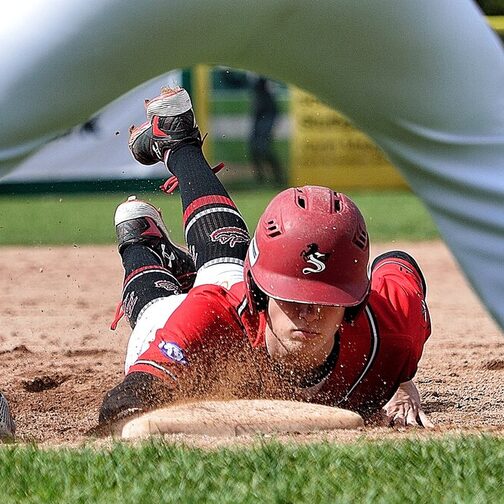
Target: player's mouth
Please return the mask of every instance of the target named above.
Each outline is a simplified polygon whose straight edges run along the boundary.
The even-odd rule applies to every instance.
[[[318,332],[306,329],[293,329],[291,332],[293,339],[306,340],[311,340],[320,337],[320,333]]]

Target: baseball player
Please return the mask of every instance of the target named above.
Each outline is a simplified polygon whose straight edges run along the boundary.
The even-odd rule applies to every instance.
[[[4,395],[0,391],[0,441],[6,439],[10,439],[14,437],[15,433],[15,423],[12,418],[11,414],[7,400]]]
[[[225,383],[226,390],[236,385],[225,374],[228,364],[252,370],[252,379],[238,387],[242,395],[294,399],[349,408],[369,418],[382,410],[388,422],[401,425],[431,425],[421,408],[419,394],[412,380],[431,328],[426,301],[426,283],[417,262],[404,251],[392,251],[375,258],[368,271],[369,239],[363,217],[350,198],[327,187],[309,186],[286,189],[274,198],[263,213],[251,241],[243,217],[203,156],[201,137],[186,90],[163,89],[161,95],[146,103],[147,122],[130,130],[129,148],[140,164],[165,163],[180,188],[186,241],[191,254],[171,242],[160,212],[146,202],[131,197],[116,209],[115,220],[119,251],[125,271],[122,307],[133,329],[127,348],[124,380],[105,395],[98,419],[102,424],[170,402],[187,387],[204,394],[213,380]]]

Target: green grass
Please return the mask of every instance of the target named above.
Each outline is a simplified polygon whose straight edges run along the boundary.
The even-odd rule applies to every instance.
[[[88,447],[76,449],[42,450],[33,446],[6,447],[0,450],[0,475],[2,503],[19,502],[27,503],[36,502],[66,503],[91,502],[262,503],[472,503],[503,502],[504,439],[487,436],[445,438],[440,440],[415,440],[379,442],[360,441],[343,445],[324,443],[305,445],[282,445],[273,441],[260,443],[251,448],[238,448],[207,451],[153,441],[136,448],[121,443],[108,450],[98,450]]]
[[[129,193],[81,195],[75,194],[36,196],[38,195],[0,196],[0,245],[14,245],[95,244],[114,243],[113,215],[115,208]],[[397,191],[382,191],[380,192],[354,193],[352,196],[361,209],[367,221],[371,239],[375,241],[406,240],[419,240],[432,239],[438,236],[436,228],[422,203],[412,193]],[[232,195],[243,214],[251,231],[254,229],[260,215],[272,197],[276,194],[275,190],[254,189],[254,190],[233,192]],[[181,212],[180,199],[178,195],[166,196],[158,191],[138,195],[150,200],[154,204],[162,208],[166,223],[176,241],[182,241]]]

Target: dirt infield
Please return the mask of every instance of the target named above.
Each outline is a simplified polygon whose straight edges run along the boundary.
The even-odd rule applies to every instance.
[[[118,254],[113,246],[89,247],[75,247],[2,248],[0,307],[0,388],[8,398],[16,418],[18,439],[24,442],[34,441],[46,444],[79,443],[88,439],[85,433],[96,424],[99,405],[105,392],[121,379],[123,357],[129,332],[127,323],[123,321],[115,333],[108,330],[120,295],[122,275]],[[428,299],[433,322],[433,333],[425,349],[417,379],[426,410],[436,425],[436,432],[484,431],[504,433],[504,336],[485,312],[461,275],[450,254],[441,242],[410,244],[405,243],[383,244],[374,247],[373,255],[392,248],[402,248],[412,253],[420,263],[427,278],[429,289]],[[358,436],[381,437],[390,435],[409,436],[412,430],[399,432],[383,428],[365,428],[367,430],[335,435],[347,440]]]

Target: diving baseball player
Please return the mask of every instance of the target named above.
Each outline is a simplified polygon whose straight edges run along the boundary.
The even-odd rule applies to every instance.
[[[415,260],[404,251],[391,251],[375,258],[369,269],[369,238],[363,216],[349,197],[326,187],[309,186],[287,189],[273,198],[261,217],[252,239],[237,207],[204,158],[201,147],[202,141],[187,91],[167,89],[147,104],[147,123],[131,129],[129,146],[134,156],[142,165],[163,162],[178,181],[182,200],[184,228],[189,253],[172,243],[158,209],[132,196],[116,209],[115,220],[119,251],[125,271],[122,308],[133,329],[127,348],[124,380],[105,396],[100,412],[101,424],[157,407],[175,398],[184,386],[203,393],[212,380],[222,380],[226,365],[234,361],[256,371],[255,380],[241,388],[244,395],[271,398],[289,398],[348,408],[369,418],[382,411],[388,422],[400,425],[431,425],[421,408],[418,392],[413,381],[425,342],[431,331],[424,276]]]

